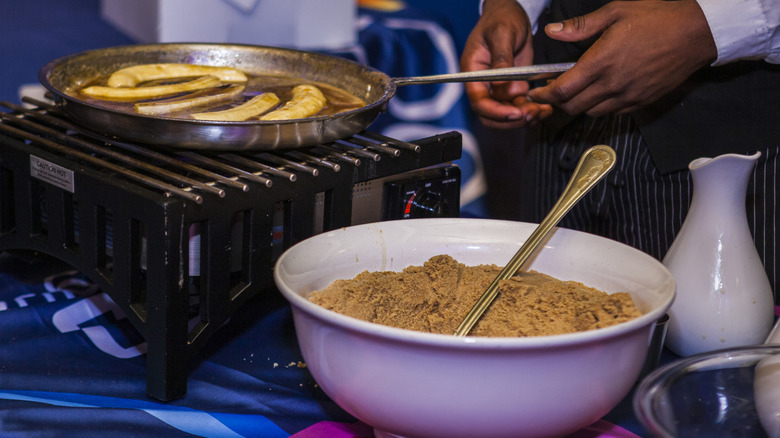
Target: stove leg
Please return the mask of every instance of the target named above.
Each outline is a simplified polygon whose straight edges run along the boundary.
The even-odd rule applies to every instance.
[[[188,369],[185,350],[172,344],[157,338],[155,342],[147,341],[148,347],[146,362],[147,372],[147,396],[162,401],[169,401],[184,397],[187,390]]]
[[[179,265],[185,250],[174,251],[170,249],[182,247],[179,235],[169,230],[162,232],[151,226],[149,232],[150,236],[164,236],[160,238],[148,239],[147,264],[148,285],[154,285],[146,295],[146,316],[142,334],[147,342],[147,396],[163,401],[169,401],[185,396],[187,387],[189,350],[188,345],[188,315],[186,311],[188,290],[186,283],[180,284],[181,271],[186,272],[186,261],[183,268]]]

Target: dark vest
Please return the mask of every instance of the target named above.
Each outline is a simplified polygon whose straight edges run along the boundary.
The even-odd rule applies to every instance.
[[[780,145],[780,65],[757,61],[741,61],[718,67],[706,67],[696,73],[677,89],[645,108],[632,114],[650,150],[651,155],[658,169],[663,173],[686,169],[689,162],[698,157],[712,157],[726,153],[748,153]],[[593,41],[565,43],[549,39],[541,30],[536,36],[537,63],[576,61]],[[541,25],[585,14],[605,4],[609,0],[553,0],[551,6],[541,18]]]

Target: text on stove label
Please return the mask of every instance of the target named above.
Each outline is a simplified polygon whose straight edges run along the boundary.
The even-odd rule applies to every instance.
[[[74,193],[75,189],[74,180],[74,172],[68,169],[30,154],[30,166],[31,176],[42,181],[49,183],[64,190]]]

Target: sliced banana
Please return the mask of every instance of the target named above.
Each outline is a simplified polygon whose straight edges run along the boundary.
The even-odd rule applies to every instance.
[[[179,112],[198,107],[209,105],[214,105],[232,100],[240,95],[244,89],[244,85],[236,85],[228,86],[223,92],[215,93],[205,94],[183,98],[178,98],[152,102],[137,103],[134,107],[137,112],[146,115],[159,115]]]
[[[137,85],[147,81],[202,76],[214,76],[225,82],[247,82],[247,77],[243,71],[228,67],[211,66],[192,64],[168,63],[160,63],[158,64],[145,64],[128,67],[116,71],[108,78],[107,86],[112,87],[136,87]]]
[[[280,108],[264,115],[260,117],[260,120],[285,120],[305,118],[313,115],[320,111],[326,103],[326,99],[322,93],[317,87],[306,84],[293,87],[292,94],[293,98]]]
[[[233,108],[221,111],[195,113],[191,115],[194,119],[201,120],[224,121],[244,121],[262,114],[270,110],[274,107],[279,104],[280,100],[276,94],[272,93],[265,93],[256,96],[244,103]]]
[[[117,88],[102,86],[92,86],[82,89],[81,93],[94,98],[106,100],[123,100],[128,101],[168,96],[175,94],[186,92],[195,91],[218,86],[222,83],[217,77],[211,76],[204,76],[191,81],[173,84],[141,87],[121,87]]]

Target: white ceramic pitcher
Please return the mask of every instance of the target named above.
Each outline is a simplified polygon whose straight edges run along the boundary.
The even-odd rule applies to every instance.
[[[756,409],[760,422],[769,438],[780,438],[780,355],[776,355],[765,358],[757,365],[755,370],[754,391],[754,401]],[[780,321],[777,321],[767,338],[765,344],[775,344],[780,345]]]
[[[677,294],[669,313],[670,317],[665,345],[678,355],[685,356],[718,349],[763,343],[773,325],[774,305],[771,287],[749,230],[746,213],[746,193],[748,180],[761,153],[751,155],[727,154],[712,158],[698,158],[689,164],[693,182],[693,195],[689,211],[681,228],[663,261],[674,276],[677,287]]]

